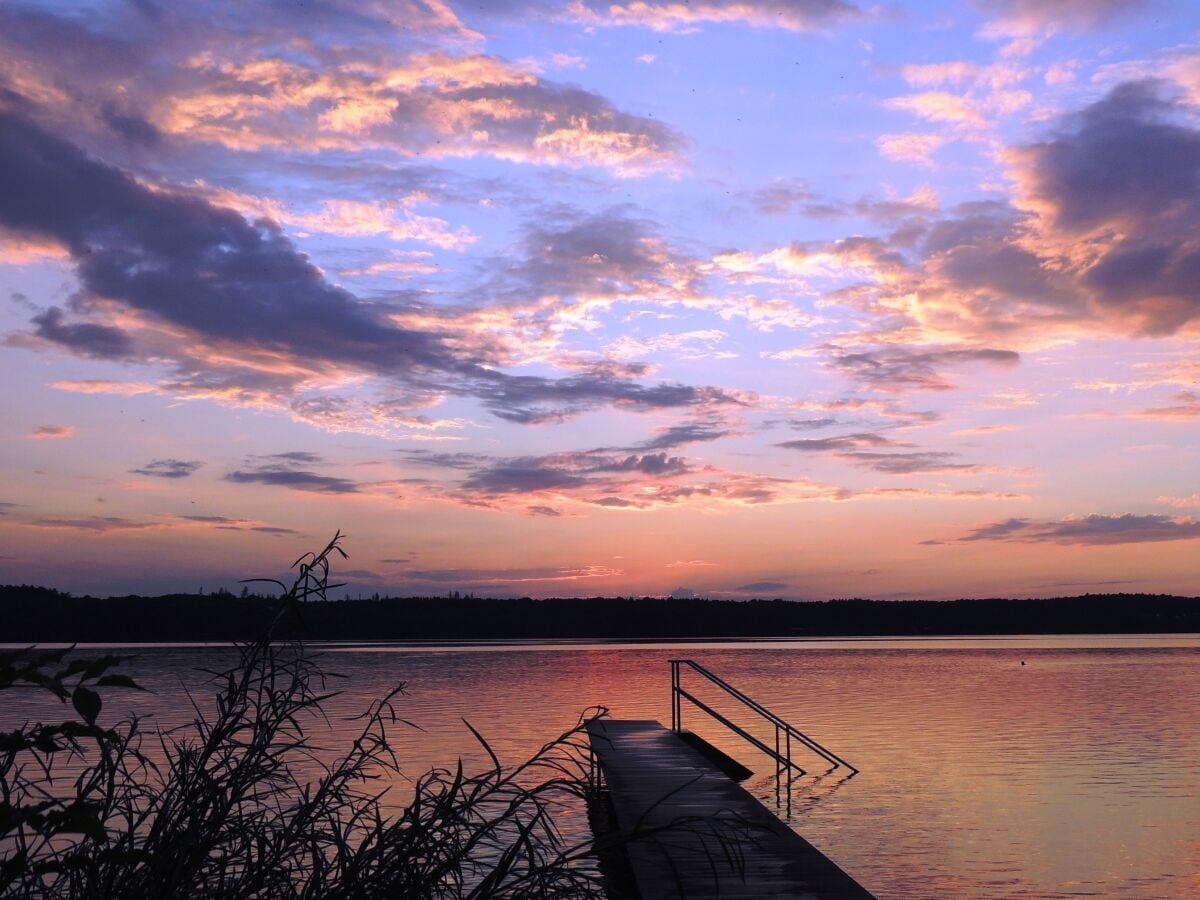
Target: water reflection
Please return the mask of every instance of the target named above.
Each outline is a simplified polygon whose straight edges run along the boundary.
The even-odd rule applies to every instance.
[[[880,897],[1186,897],[1200,895],[1200,718],[1193,699],[1200,695],[1200,638],[1113,637],[771,642],[625,645],[597,644],[410,647],[338,644],[324,647],[328,669],[347,676],[332,685],[343,691],[330,706],[333,747],[350,717],[398,681],[408,685],[398,711],[425,730],[398,730],[395,741],[409,775],[462,758],[470,765],[483,765],[486,758],[462,720],[477,727],[504,761],[517,761],[566,728],[588,705],[605,704],[615,717],[670,719],[668,658],[692,657],[860,768],[863,773],[848,780],[813,756],[801,763],[811,773],[790,784],[775,778],[774,763],[690,708],[683,723],[756,771],[745,787],[772,807],[779,788],[781,812],[801,833]],[[227,647],[138,647],[134,673],[154,693],[119,698],[124,707],[166,728],[191,718],[183,688],[204,692],[199,668],[217,668],[233,659]],[[687,685],[698,697],[769,743],[771,732],[698,680]],[[5,720],[29,712],[18,705],[0,714]],[[586,829],[586,817],[571,816],[568,828]]]

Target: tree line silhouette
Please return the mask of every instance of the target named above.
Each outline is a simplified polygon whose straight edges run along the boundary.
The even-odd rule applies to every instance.
[[[1033,599],[967,599],[950,601],[842,599],[819,601],[681,599],[644,597],[580,598],[373,597],[369,599],[311,600],[299,605],[305,633],[335,640],[619,639],[863,636],[976,635],[1094,633],[1167,633],[1200,632],[1200,598],[1149,594],[1091,594],[1080,596]],[[107,597],[75,596],[44,587],[0,585],[0,642],[83,641],[182,641],[243,639],[262,632],[272,616],[276,600],[248,592]]]

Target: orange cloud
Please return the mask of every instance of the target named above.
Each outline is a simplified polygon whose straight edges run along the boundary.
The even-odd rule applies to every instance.
[[[72,437],[75,432],[74,426],[64,425],[42,425],[27,435],[28,438],[37,440],[50,439],[62,439]]]
[[[545,82],[527,69],[490,55],[456,56],[441,52],[416,55],[399,64],[372,63],[361,60],[345,65],[307,64],[268,57],[239,63],[204,53],[190,63],[198,87],[159,102],[154,122],[165,131],[242,150],[281,148],[313,152],[370,148],[390,150],[403,156],[460,157],[487,155],[522,163],[604,167],[623,177],[680,167],[684,140],[657,120],[621,112],[605,99],[580,88]]]
[[[75,393],[92,394],[105,394],[123,396],[134,396],[140,394],[157,392],[161,389],[157,385],[140,382],[130,382],[105,379],[87,379],[85,380],[62,380],[51,383],[51,387],[56,389]]]
[[[69,259],[69,253],[61,245],[47,241],[28,240],[6,234],[0,229],[0,265],[20,266],[44,262],[49,260],[58,261]]]

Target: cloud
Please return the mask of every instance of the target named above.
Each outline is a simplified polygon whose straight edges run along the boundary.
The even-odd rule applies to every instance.
[[[556,453],[533,457],[493,458],[467,454],[411,453],[406,457],[410,462],[464,474],[454,482],[426,485],[424,492],[427,497],[474,507],[516,509],[526,513],[533,498],[546,501],[538,505],[570,503],[616,510],[646,510],[688,504],[707,506],[715,503],[745,505],[828,498],[835,492],[824,486],[781,478],[726,471],[710,465],[699,466],[684,458],[664,453],[622,453],[603,449]]]
[[[549,465],[542,460],[531,459],[526,462],[516,461],[499,464],[476,472],[463,482],[463,487],[470,491],[476,491],[486,494],[524,494],[542,491],[560,491],[564,489],[580,487],[587,483],[587,479],[582,475]]]
[[[979,527],[958,540],[967,542],[983,540],[989,540],[1006,539],[1015,534],[1021,533],[1029,528],[1031,524],[1028,519],[1018,518],[1011,518],[1006,520]]]
[[[419,328],[395,324],[404,316],[365,302],[332,283],[267,219],[249,223],[237,213],[165,187],[149,189],[124,172],[91,158],[13,109],[0,109],[0,226],[18,234],[56,240],[68,249],[84,289],[75,311],[93,318],[122,311],[120,328],[92,322],[68,323],[57,308],[38,317],[36,339],[87,355],[174,357],[178,372],[160,382],[159,391],[244,405],[285,408],[298,418],[347,427],[332,398],[296,398],[302,391],[358,378],[379,378],[392,389],[383,404],[348,408],[369,427],[388,428],[395,407],[427,405],[446,393],[474,396],[498,417],[519,423],[557,422],[597,406],[611,405],[636,411],[742,405],[746,398],[724,390],[665,382],[647,385],[600,365],[563,379],[497,371],[490,347],[447,317],[420,317]],[[599,289],[608,283],[579,273],[579,252],[604,255],[606,268],[625,267],[628,277],[651,270],[652,258],[633,247],[603,240],[607,230],[586,225],[545,237],[558,247],[540,258],[531,254],[517,274],[524,282],[533,277],[549,290],[555,285]]]
[[[404,451],[406,462],[438,468],[445,468],[461,470],[471,470],[488,463],[493,458],[482,454],[462,452],[436,452],[420,450],[414,451]]]
[[[506,460],[476,470],[461,484],[466,490],[486,494],[520,494],[542,491],[564,492],[585,486],[595,486],[598,481],[609,481],[608,476],[626,476],[656,478],[670,478],[693,471],[682,458],[658,453],[621,457],[608,457],[595,454],[563,454]]]
[[[303,61],[295,56],[261,54],[243,62],[216,52],[193,58],[189,90],[165,99],[157,124],[163,131],[240,150],[283,149],[313,152],[372,149],[425,158],[489,156],[520,163],[606,167],[619,176],[636,176],[681,165],[684,139],[658,120],[623,112],[606,99],[574,85],[545,81],[526,68],[497,57],[478,54],[460,56],[437,52],[415,54],[401,60],[360,58],[344,66],[330,60]]]
[[[609,346],[608,353],[619,360],[634,359],[665,351],[674,351],[674,358],[686,360],[697,359],[717,359],[737,355],[715,349],[727,337],[726,333],[718,329],[697,329],[685,332],[660,334],[648,337],[636,337],[630,334],[623,335]]]
[[[92,394],[107,394],[125,396],[134,396],[139,394],[152,393],[159,391],[158,386],[152,384],[104,379],[85,379],[81,380],[62,380],[53,382],[50,386],[56,389],[75,393]]]
[[[319,474],[299,466],[320,464],[325,461],[318,455],[301,451],[294,451],[263,457],[251,458],[249,467],[227,473],[225,479],[234,483],[245,484],[255,483],[289,488],[294,490],[315,493],[339,495],[359,492],[360,485],[347,479]]]
[[[839,424],[838,420],[832,417],[817,417],[819,418],[797,419],[787,419],[788,426],[796,430],[817,430]]]
[[[740,24],[758,28],[776,28],[800,32],[820,30],[863,15],[857,5],[843,0],[690,0],[684,3],[677,0],[628,0],[624,2],[599,2],[595,0],[572,0],[564,16],[591,26],[638,26],[661,32],[690,32],[708,24]]]
[[[947,137],[934,133],[909,133],[885,134],[876,139],[875,144],[881,155],[890,160],[909,162],[928,168],[937,168],[937,163],[931,155],[946,142]]]
[[[331,494],[356,493],[359,485],[351,481],[301,470],[285,470],[277,468],[250,470],[235,470],[225,476],[226,480],[240,484],[253,483],[287,487],[295,490]]]
[[[1029,495],[1020,493],[977,489],[965,489],[885,488],[876,487],[860,490],[842,489],[833,499],[840,501],[880,499],[911,500],[923,499],[965,501],[997,501],[1030,500]],[[933,541],[935,544],[944,542]]]
[[[41,425],[27,435],[27,438],[41,440],[48,439],[62,439],[72,437],[75,432],[75,427],[66,425]]]
[[[1200,507],[1200,492],[1186,497],[1166,496],[1161,496],[1157,498],[1157,502],[1181,508]]]
[[[727,472],[709,468],[704,475],[689,483],[672,485],[649,484],[638,490],[630,490],[587,499],[591,505],[612,509],[645,510],[690,503],[709,507],[715,503],[751,506],[795,500],[828,498],[832,492],[822,486],[775,477]]]
[[[70,251],[85,289],[96,296],[117,299],[131,307],[214,340],[231,340],[333,360],[363,359],[375,365],[444,365],[444,355],[436,337],[385,327],[367,307],[325,281],[318,270],[269,222],[248,223],[237,214],[185,195],[146,189],[124,173],[84,155],[78,148],[50,134],[16,112],[0,110],[0,224],[14,231],[57,239]],[[129,338],[117,339],[111,327],[95,332],[61,324],[61,312],[54,310],[40,318],[41,337],[74,347],[83,342],[85,351],[94,352],[95,334],[103,348],[128,352]]]
[[[1145,389],[1163,386],[1189,386],[1200,384],[1200,360],[1184,357],[1176,359],[1157,359],[1134,363],[1132,368],[1138,374],[1134,377],[1122,378],[1115,373],[1107,377],[1074,384],[1077,389],[1094,390],[1104,390],[1112,393],[1123,391],[1130,393]]]
[[[1046,542],[1067,545],[1106,545],[1200,539],[1200,521],[1191,518],[1149,514],[1098,515],[1094,514],[1083,517],[1070,517],[1054,522],[1039,522],[1016,518],[983,526],[958,539],[965,542],[998,540],[1026,543]]]
[[[1056,253],[1052,257],[1036,234],[1032,215],[1000,201],[973,201],[942,211],[931,191],[908,198],[878,201],[865,198],[853,207],[862,215],[895,227],[891,240],[857,237],[839,241],[798,243],[736,261],[743,271],[777,273],[796,289],[821,292],[821,307],[844,307],[869,317],[870,330],[836,336],[825,344],[774,352],[769,358],[824,357],[832,367],[883,390],[891,375],[898,389],[947,389],[953,385],[939,370],[978,361],[1004,365],[1017,359],[1004,345],[1042,346],[1102,329],[1068,262]]]
[[[794,409],[830,413],[870,413],[887,420],[897,421],[908,426],[914,426],[931,424],[941,420],[942,416],[935,411],[903,409],[894,399],[886,398],[849,397],[831,400],[807,400],[795,401],[789,405]],[[812,424],[803,427],[823,427],[828,424],[836,424],[835,419],[823,418],[807,421]]]
[[[750,201],[756,210],[765,215],[781,215],[789,213],[795,213],[819,219],[833,218],[845,215],[845,210],[840,204],[812,191],[806,182],[796,179],[781,179],[774,179],[769,185],[755,190],[749,194]]]
[[[133,473],[168,479],[179,479],[189,477],[205,464],[199,461],[187,461],[170,458],[153,460],[142,467],[129,470]]]
[[[940,451],[881,451],[873,448],[911,447],[911,444],[896,441],[875,433],[856,433],[825,438],[799,439],[780,443],[776,445],[787,449],[828,454],[856,465],[884,473],[905,475],[934,472],[955,472],[968,473],[978,470],[978,465],[954,462],[956,454]]]
[[[1200,417],[1200,397],[1194,391],[1179,391],[1171,397],[1175,401],[1172,405],[1148,408],[1137,411],[1132,415],[1165,421],[1190,422]]]
[[[607,167],[625,176],[679,166],[684,139],[656,119],[624,113],[603,97],[574,85],[543,80],[526,65],[477,52],[483,36],[465,27],[447,3],[403,0],[358,3],[324,0],[319,5],[267,4],[250,9],[204,3],[158,16],[144,16],[134,4],[107,4],[98,16],[60,16],[7,3],[0,11],[0,75],[14,87],[54,113],[55,118],[129,156],[130,149],[170,151],[181,143],[214,145],[238,152],[341,153],[366,150],[403,158],[485,156],[533,164]],[[573,58],[557,53],[556,64],[570,64]]]
[[[1200,131],[1188,124],[1184,109],[1162,81],[1149,80],[1120,84],[1100,100],[1065,118],[1052,139],[1008,152],[1024,203],[1045,220],[1039,238],[1072,261],[1079,287],[1088,294],[1100,314],[1131,322],[1139,333],[1167,335],[1200,318],[1200,194]]]
[[[742,405],[746,402],[732,393],[716,388],[667,383],[645,386],[601,372],[555,379],[538,376],[511,376],[482,380],[475,385],[475,392],[491,412],[499,418],[522,424],[532,424],[561,421],[603,403],[638,411],[659,409],[700,408],[728,405]]]
[[[395,575],[411,581],[465,586],[504,586],[527,583],[550,582],[570,582],[619,576],[623,574],[621,570],[601,565],[585,565],[574,567],[560,567],[493,569],[453,568],[443,569],[405,570]]]
[[[976,0],[982,12],[992,18],[985,32],[994,35],[1023,36],[1055,31],[1061,28],[1076,30],[1088,30],[1108,24],[1121,17],[1141,11],[1149,5],[1147,0]]]
[[[1008,432],[1017,430],[1018,426],[1007,424],[993,424],[970,427],[956,430],[952,433],[957,436],[969,436]]]
[[[940,451],[920,451],[893,453],[883,453],[863,451],[855,451],[838,455],[860,466],[889,474],[908,475],[922,473],[950,472],[971,473],[979,469],[979,465],[953,462],[957,454]]]
[[[826,364],[833,369],[873,389],[891,392],[905,392],[915,390],[951,390],[954,386],[939,370],[946,368],[957,368],[964,364],[979,363],[1008,367],[1016,365],[1021,357],[1016,351],[991,348],[962,348],[956,347],[928,349],[891,345],[883,347],[862,350],[833,347],[829,348]]]
[[[970,98],[943,91],[930,91],[922,93],[902,96],[885,101],[885,106],[892,109],[907,111],[929,122],[947,124],[967,129],[978,129],[987,125],[987,121]]]
[[[211,199],[218,204],[230,206],[245,214],[260,215],[299,230],[348,237],[366,237],[383,235],[397,242],[416,241],[451,250],[463,251],[479,239],[465,225],[454,230],[445,219],[417,214],[414,208],[430,199],[424,192],[415,192],[399,200],[385,200],[322,199],[316,211],[302,212],[286,207],[280,203],[221,191],[211,192]],[[437,271],[437,267],[410,261],[397,260],[378,264],[374,272],[424,272]]]
[[[882,435],[871,433],[858,433],[818,439],[800,439],[784,442],[777,445],[785,448],[813,452],[857,451],[864,447],[895,446],[896,442]]]
[[[28,526],[38,528],[73,530],[104,534],[119,531],[141,530],[167,527],[161,522],[134,520],[122,517],[107,517],[89,516],[72,518],[68,517],[41,517],[22,523]]]
[[[961,85],[978,79],[981,68],[978,64],[960,60],[946,62],[925,64],[908,64],[901,67],[901,74],[905,81],[916,87],[933,87],[945,85]]]
[[[1075,81],[1080,62],[1079,60],[1065,60],[1053,64],[1045,71],[1044,80],[1048,86],[1054,86],[1062,84],[1069,84]]]
[[[37,326],[34,333],[47,341],[61,345],[80,355],[102,359],[122,359],[133,355],[133,342],[129,335],[120,329],[93,323],[65,323],[62,309],[51,307],[32,318],[31,322]]]
[[[224,531],[247,531],[275,536],[297,535],[302,533],[294,529],[284,527],[268,525],[255,520],[238,519],[217,515],[181,515],[174,517],[180,521],[210,526],[216,529]]]
[[[735,588],[736,591],[746,593],[774,592],[778,591],[785,590],[790,586],[786,582],[769,581],[759,581],[745,584]]]
[[[1194,125],[1194,109],[1165,81],[1122,82],[1099,100],[1049,121],[1043,141],[996,150],[1016,188],[1014,201],[970,201],[942,211],[936,202],[901,210],[860,200],[854,211],[885,223],[873,206],[904,223],[875,247],[863,239],[798,243],[759,254],[730,254],[717,260],[752,278],[778,278],[802,290],[822,292],[821,306],[841,305],[867,315],[875,328],[865,334],[836,337],[821,347],[779,351],[772,358],[823,355],[832,367],[881,390],[892,374],[903,390],[952,387],[940,370],[981,350],[1040,349],[1089,337],[1128,335],[1165,336],[1195,327],[1200,311],[1200,130]],[[919,67],[919,82],[969,78],[981,95],[1024,76],[1008,64],[995,67]],[[905,362],[890,349],[897,346],[919,366],[912,380],[888,364]],[[921,353],[939,349],[967,351],[956,359],[928,357],[930,368],[920,371]],[[1014,357],[982,352],[977,359],[1000,364]]]
[[[645,450],[666,450],[694,443],[715,441],[738,433],[721,420],[711,420],[676,424],[660,428],[654,436],[628,449]]]

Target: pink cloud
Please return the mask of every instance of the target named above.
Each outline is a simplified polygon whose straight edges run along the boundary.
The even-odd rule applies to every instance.
[[[988,121],[983,117],[969,98],[943,91],[930,91],[922,93],[898,97],[885,101],[885,107],[910,112],[927,121],[962,126],[970,128],[983,128]]]
[[[931,155],[939,148],[946,143],[947,137],[934,133],[909,133],[885,134],[876,139],[875,143],[881,155],[888,159],[909,162],[929,168],[936,168],[937,164]]]
[[[47,439],[62,439],[72,437],[75,432],[74,426],[64,425],[41,425],[27,435],[28,438],[40,440]]]

